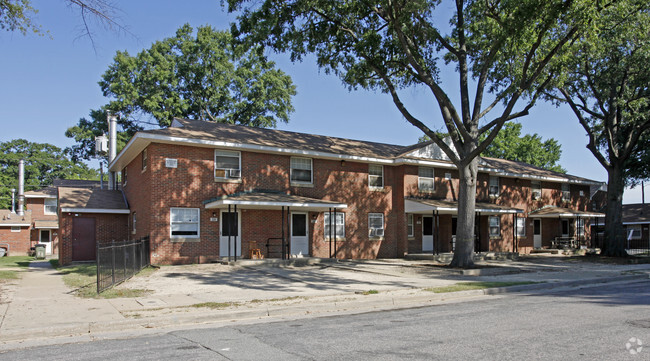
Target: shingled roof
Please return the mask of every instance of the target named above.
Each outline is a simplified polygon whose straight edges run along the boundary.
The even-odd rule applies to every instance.
[[[210,147],[220,147],[265,152],[284,153],[334,159],[351,159],[355,161],[380,162],[387,164],[421,164],[452,169],[456,167],[449,160],[422,156],[419,150],[431,145],[431,141],[407,146],[372,142],[286,131],[280,130],[184,119],[175,119],[171,127],[138,132],[110,166],[112,171],[119,171],[151,142],[158,142]],[[601,183],[588,179],[547,170],[521,162],[492,158],[482,158],[478,170],[504,176],[529,178],[536,179],[594,184]]]
[[[627,224],[638,223],[650,223],[650,204],[644,204],[638,203],[636,204],[628,204],[622,205],[622,222]]]
[[[59,206],[62,212],[87,212],[91,213],[95,212],[104,213],[128,213],[129,210],[122,192],[118,190],[109,190],[93,188],[75,188],[61,187],[59,190]]]

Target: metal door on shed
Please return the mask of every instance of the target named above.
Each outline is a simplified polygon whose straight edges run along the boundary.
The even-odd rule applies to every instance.
[[[95,222],[95,218],[78,217],[73,218],[72,237],[72,261],[84,261],[95,260],[96,252],[96,245]]]

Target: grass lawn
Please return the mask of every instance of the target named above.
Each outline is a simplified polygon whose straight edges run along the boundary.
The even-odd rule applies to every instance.
[[[18,279],[20,278],[17,271],[7,270],[0,270],[0,281],[5,280]]]
[[[460,291],[482,289],[513,286],[519,285],[534,284],[539,282],[523,281],[525,282],[462,282],[447,286],[431,288],[424,289],[435,293],[443,293],[456,292]]]
[[[97,292],[97,269],[95,264],[79,264],[74,266],[62,267],[57,269],[63,276],[63,280],[66,285],[74,289],[77,296],[85,298],[116,298],[127,297],[125,298],[140,297],[149,294],[150,290],[138,289],[118,289],[112,288],[105,291],[98,295]],[[133,277],[143,277],[155,272],[155,268],[149,267]],[[53,266],[56,265],[52,261]]]
[[[0,259],[0,268],[14,267],[18,267],[27,268],[29,265],[30,261],[34,260],[34,257],[28,256],[6,256],[1,258]]]

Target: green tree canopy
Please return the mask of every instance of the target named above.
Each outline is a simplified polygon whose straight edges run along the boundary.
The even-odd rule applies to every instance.
[[[40,27],[32,22],[32,16],[37,13],[37,10],[32,7],[29,0],[0,0],[0,29],[11,32],[18,31],[25,36],[28,32],[41,33]]]
[[[571,57],[566,58],[567,67],[572,71],[562,78],[550,98],[568,103],[589,137],[588,148],[608,172],[608,185],[604,254],[610,256],[626,256],[622,223],[622,199],[625,183],[626,167],[634,167],[634,161],[642,160],[647,149],[639,146],[650,131],[650,48],[650,3],[646,0],[620,0],[593,19],[592,31],[587,33],[574,44]]]
[[[493,140],[507,121],[527,115],[540,93],[556,76],[557,62],[565,53],[566,46],[579,37],[591,17],[607,1],[579,0],[518,0],[514,1],[454,0],[381,0],[370,3],[362,1],[295,0],[286,1],[266,0],[262,1],[228,0],[229,11],[241,13],[232,31],[245,42],[267,46],[277,51],[288,52],[293,60],[300,60],[308,54],[316,55],[318,66],[339,76],[348,87],[378,90],[387,93],[406,120],[429,136],[447,155],[458,168],[460,180],[457,242],[452,266],[471,267],[474,239],[475,200],[478,164],[477,158]],[[406,89],[425,91],[439,110],[438,116],[414,114],[402,100],[401,92]],[[440,74],[454,68],[459,80],[452,85],[442,81]],[[450,135],[456,153],[440,138],[437,128]]]
[[[98,179],[99,175],[96,170],[90,168],[82,163],[76,163],[70,160],[65,151],[53,145],[45,143],[35,143],[22,139],[18,139],[0,143],[0,207],[6,209],[11,207],[11,188],[18,189],[18,163],[21,158],[25,161],[25,191],[35,190],[50,185],[54,179]]]
[[[108,110],[128,116],[132,122],[151,116],[160,127],[169,126],[174,117],[179,117],[260,127],[275,127],[278,121],[287,122],[292,111],[291,97],[296,94],[291,78],[266,59],[256,47],[249,48],[234,44],[230,33],[216,30],[209,26],[199,27],[195,36],[192,27],[187,24],[178,29],[175,36],[156,42],[149,48],[132,57],[127,51],[118,52],[99,84],[104,94],[112,100],[107,106]]]
[[[500,132],[481,154],[481,156],[497,158],[523,162],[538,167],[566,174],[566,170],[558,164],[562,153],[561,146],[553,137],[543,142],[541,137],[537,134],[532,134],[521,135],[522,124],[514,122],[512,123],[506,123]],[[425,135],[418,139],[419,143],[430,141],[429,137]]]

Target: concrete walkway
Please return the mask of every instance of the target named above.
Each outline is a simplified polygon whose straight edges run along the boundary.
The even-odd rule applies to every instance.
[[[148,296],[139,298],[83,299],[72,295],[70,289],[63,284],[62,276],[46,262],[32,262],[28,271],[21,272],[22,278],[15,286],[2,288],[7,301],[0,306],[0,350],[38,344],[76,340],[92,340],[98,337],[123,337],[130,332],[159,332],[171,328],[198,327],[202,324],[275,318],[293,318],[384,310],[474,299],[505,292],[537,292],[559,287],[581,287],[606,282],[626,282],[650,279],[650,264],[624,266],[574,261],[561,258],[533,258],[522,261],[496,261],[483,264],[488,268],[466,272],[433,266],[431,262],[395,260],[363,261],[343,261],[336,263],[318,263],[301,267],[279,267],[261,263],[243,263],[237,266],[215,264],[176,266],[167,266],[147,276],[138,276],[117,287],[152,290]],[[460,281],[487,281],[504,282],[523,281],[542,282],[537,284],[495,289],[436,294],[424,289],[452,284]],[[212,307],[195,307],[199,304]],[[368,294],[371,289],[378,294]]]

